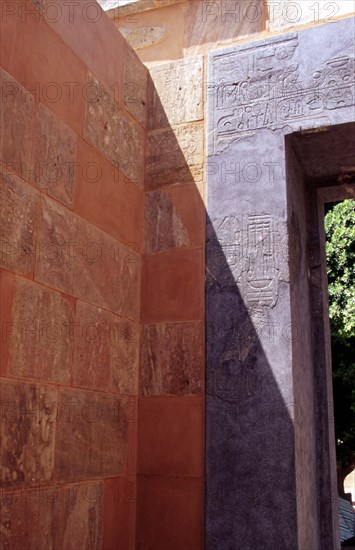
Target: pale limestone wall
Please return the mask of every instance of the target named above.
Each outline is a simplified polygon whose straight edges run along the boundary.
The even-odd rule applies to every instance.
[[[231,42],[254,39],[266,34],[299,28],[304,26],[336,21],[340,18],[354,13],[354,0],[339,0],[332,2],[325,0],[314,1],[309,0],[181,0],[99,0],[122,33],[136,50],[143,62],[149,65],[207,52]]]

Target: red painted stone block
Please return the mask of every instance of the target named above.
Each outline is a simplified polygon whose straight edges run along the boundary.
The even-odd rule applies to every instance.
[[[155,397],[139,397],[138,428],[138,474],[154,475],[201,476],[203,469],[203,400],[199,397]]]
[[[203,550],[203,487],[202,480],[198,478],[170,477],[159,477],[138,476],[137,505],[137,531],[136,550],[145,550],[149,548],[156,550]]]
[[[6,70],[29,91],[33,94],[37,102],[42,102],[47,106],[80,136],[82,130],[83,110],[87,69],[85,65],[63,41],[59,35],[48,25],[44,18],[31,0],[13,2],[1,2],[2,5],[11,4],[11,9],[5,16],[7,21],[3,26],[2,44],[6,44],[7,59]]]
[[[145,136],[142,128],[134,119],[121,110],[103,85],[90,74],[87,84],[86,102],[83,134],[86,141],[95,147],[127,177],[141,187],[143,187],[144,159]]]
[[[34,279],[45,284],[131,319],[139,319],[140,258],[136,253],[70,211],[48,198],[43,198],[42,207],[42,217],[39,230],[37,260]]]
[[[58,293],[24,279],[16,278],[12,308],[12,322],[9,328],[10,347],[8,369],[8,374],[15,377],[22,378],[30,377],[44,381],[65,384],[69,384],[73,344],[74,324],[74,313],[70,301],[64,298]]]
[[[129,400],[124,397],[116,397],[112,395],[75,389],[63,389],[59,390],[58,407],[58,417],[55,456],[55,476],[56,480],[75,481],[84,480],[96,477],[117,476],[123,473],[127,463],[128,433],[130,417]]]
[[[84,0],[69,3],[65,0],[58,0],[54,5],[48,4],[44,14],[47,21],[63,40],[87,66],[109,89],[115,97],[122,91],[123,58],[125,43],[123,36],[117,30],[113,23],[101,8],[99,4],[90,0]]]
[[[40,105],[36,116],[34,146],[34,184],[61,202],[68,206],[72,205],[74,193],[76,162],[77,144],[77,136],[71,129],[54,115],[45,107]]]
[[[49,482],[52,478],[54,463],[54,452],[57,410],[57,390],[53,387],[12,381],[2,378],[0,386],[1,420],[0,427],[0,458],[1,470],[0,483],[1,487],[33,486]]]
[[[201,393],[204,376],[203,368],[204,352],[203,325],[199,322],[191,323],[143,325],[142,332],[140,384],[140,393],[148,395],[180,394],[187,395],[196,395]]]
[[[203,253],[201,249],[176,251],[153,255],[143,256],[142,287],[142,320],[146,323],[151,323],[163,321],[203,320],[204,293],[203,268]]]
[[[121,173],[94,148],[81,139],[78,146],[76,178],[76,194],[74,209],[78,214],[123,243],[132,243],[137,251],[141,250],[143,223],[143,190],[129,180],[129,178]]]
[[[43,550],[51,548],[56,549],[76,550],[80,548],[101,549],[102,539],[103,511],[103,482],[92,481],[84,484],[75,485],[47,486],[15,493],[3,492],[0,497],[0,518],[1,548],[10,548],[16,550]]]
[[[135,546],[135,532],[136,524],[135,520],[136,512],[136,501],[137,497],[136,492],[137,490],[135,477],[128,478],[124,477],[120,478],[112,478],[104,480],[104,513],[103,548],[106,550],[134,550]]]
[[[13,273],[0,269],[0,322],[1,334],[0,357],[0,376],[6,376],[7,372],[8,361],[13,324],[12,319],[12,311],[15,277]]]
[[[34,268],[35,261],[36,241],[36,233],[38,222],[40,207],[40,198],[39,193],[23,182],[16,176],[0,168],[0,266],[19,273],[28,275],[32,275]]]
[[[159,190],[146,193],[145,199],[144,222],[144,249],[146,253],[154,253],[173,248],[191,248],[202,246],[204,239],[205,216],[204,212],[205,208],[200,195],[195,185],[178,185]]]
[[[73,381],[74,385],[94,389],[111,391],[115,393],[128,394],[137,394],[138,388],[139,346],[139,325],[125,320],[106,311],[78,301],[76,318]]]
[[[8,169],[21,175],[23,179],[27,179],[26,174],[30,174],[33,166],[32,157],[33,132],[35,111],[35,99],[33,95],[25,90],[14,78],[0,68],[0,157],[2,162]],[[21,75],[18,80],[21,82]]]

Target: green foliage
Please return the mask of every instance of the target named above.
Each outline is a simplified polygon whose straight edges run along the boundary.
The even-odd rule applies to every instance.
[[[329,304],[329,312],[331,328],[335,422],[335,428],[337,444],[337,458],[339,467],[346,467],[355,453],[355,200],[347,200],[343,202],[331,205],[325,217],[326,245],[328,272]]]

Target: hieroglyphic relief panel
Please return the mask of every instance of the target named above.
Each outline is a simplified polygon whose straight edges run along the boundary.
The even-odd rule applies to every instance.
[[[344,107],[350,107],[355,104],[354,81],[354,71],[355,65],[353,52],[351,48],[338,55],[331,56],[308,74],[306,79],[301,78],[298,34],[292,33],[287,35],[235,50],[224,52],[213,57],[208,92],[214,103],[212,122],[213,142],[213,153],[218,154],[227,148],[231,142],[249,139],[257,130],[264,129],[278,130],[299,129],[309,120],[320,119],[320,125],[328,123],[327,113]]]
[[[211,285],[217,283],[224,288],[238,286],[245,300],[249,313],[253,317],[265,317],[265,312],[276,305],[278,294],[278,283],[282,269],[282,264],[285,260],[283,252],[285,244],[284,224],[269,214],[262,213],[240,216],[234,216],[213,220],[207,229],[207,283]]]

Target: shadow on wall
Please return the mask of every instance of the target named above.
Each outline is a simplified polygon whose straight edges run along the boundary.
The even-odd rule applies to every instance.
[[[206,417],[205,466],[206,486],[205,509],[206,533],[201,532],[203,511],[202,489],[197,498],[197,508],[183,478],[172,487],[167,474],[164,489],[161,475],[158,489],[145,493],[144,478],[138,465],[138,491],[137,546],[142,550],[149,547],[163,550],[167,547],[192,549],[205,547],[209,549],[232,548],[297,548],[297,521],[294,423],[290,415],[301,415],[292,399],[287,401],[270,366],[270,356],[275,363],[279,354],[281,370],[285,361],[279,339],[284,339],[289,347],[292,339],[291,327],[282,325],[282,313],[278,327],[266,313],[272,308],[276,285],[278,294],[287,294],[289,282],[276,280],[275,255],[287,253],[287,235],[277,228],[272,217],[252,211],[239,218],[206,219]],[[170,319],[178,313],[181,321],[199,318],[200,275],[190,262],[184,263],[187,249],[201,244],[203,238],[196,220],[206,216],[204,202],[198,193],[206,166],[201,161],[199,123],[171,127],[156,94],[150,125],[156,128],[148,132],[145,219],[145,252],[156,265],[168,254],[174,254],[173,268],[166,273],[150,270],[150,280],[145,279],[145,260],[143,256],[143,318],[158,306],[150,300],[160,303],[162,319]],[[202,372],[195,371],[188,347],[183,342],[172,372],[161,371],[165,366],[156,349],[148,370],[143,361],[140,381],[148,376],[148,394],[154,393],[154,384],[159,380],[161,395],[177,393],[187,396],[203,392]],[[164,419],[164,402],[160,411],[167,441],[161,447],[158,462],[170,461],[170,476],[192,473],[181,469],[181,458],[193,461],[193,431],[182,416],[177,430],[179,438],[175,442],[169,431],[175,431],[178,418],[171,427]],[[243,300],[239,289],[240,284],[249,286],[248,303]],[[143,433],[145,420],[139,416],[139,433]],[[146,345],[143,326],[142,346],[143,356]],[[188,387],[192,377],[197,380],[200,375],[200,381]],[[165,341],[164,345],[168,350],[171,342]],[[156,442],[156,435],[152,431],[151,438]]]

